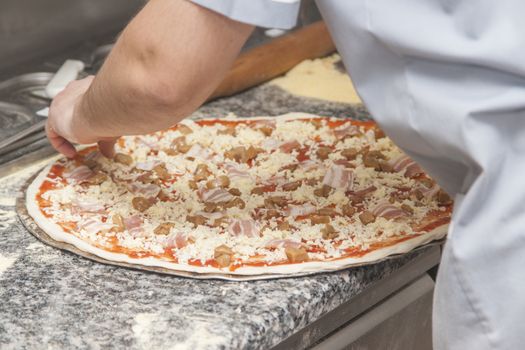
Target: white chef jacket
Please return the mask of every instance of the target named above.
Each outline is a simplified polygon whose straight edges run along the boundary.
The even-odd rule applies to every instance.
[[[455,209],[438,276],[434,301],[434,349],[525,349],[525,16],[525,0],[318,0],[317,3],[361,97],[376,120],[396,144],[422,165],[455,200]],[[193,0],[199,4],[237,20],[262,26],[289,28],[295,23],[298,7],[298,1],[274,0]]]

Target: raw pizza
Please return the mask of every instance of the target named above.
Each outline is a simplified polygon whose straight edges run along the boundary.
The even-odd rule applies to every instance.
[[[376,261],[392,254],[405,252],[445,235],[450,218],[452,201],[418,165],[399,150],[373,122],[360,122],[347,119],[323,118],[305,114],[290,114],[277,117],[241,119],[237,118],[185,121],[166,131],[143,136],[128,136],[120,139],[114,159],[103,158],[94,146],[83,149],[74,160],[60,159],[46,167],[28,188],[26,201],[30,215],[51,238],[72,244],[78,248],[108,260],[201,273],[218,273],[246,275],[299,273],[340,269],[347,266]]]

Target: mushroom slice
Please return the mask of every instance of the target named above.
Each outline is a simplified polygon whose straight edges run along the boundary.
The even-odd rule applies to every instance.
[[[299,263],[303,262],[308,261],[308,254],[305,248],[302,247],[298,248],[292,247],[289,247],[285,248],[285,253],[290,263]]]
[[[212,174],[207,165],[205,164],[199,164],[196,169],[195,171],[194,178],[195,181],[199,182],[199,181],[207,179]]]
[[[121,215],[120,214],[116,214],[112,216],[112,221],[113,223],[116,227],[117,232],[123,232],[125,229],[124,221]]]
[[[323,146],[322,146],[317,149],[316,154],[319,159],[324,160],[328,159],[329,155],[332,151],[329,147]]]
[[[173,148],[179,153],[187,153],[191,148],[191,146],[186,143],[186,139],[185,136],[182,136],[177,138],[172,141],[171,146]]]
[[[229,193],[235,196],[241,196],[241,191],[239,189],[235,188],[232,188],[228,190]]]
[[[229,247],[223,244],[215,248],[214,253],[214,258],[218,264],[219,266],[223,268],[229,266],[231,263],[233,253],[234,254],[233,250]]]
[[[225,255],[233,255],[234,253],[232,249],[226,245],[222,244],[224,245],[217,246],[214,251],[214,257],[217,258],[218,256]]]
[[[344,204],[342,208],[343,215],[350,217],[355,213],[355,209],[352,205],[348,204]]]
[[[201,215],[187,215],[186,218],[186,220],[192,223],[196,226],[205,225],[207,221],[207,218]]]
[[[158,225],[154,230],[154,234],[159,235],[169,235],[171,230],[175,225],[175,224],[170,222],[166,222]]]
[[[193,133],[193,130],[189,127],[186,125],[182,124],[178,124],[177,127],[177,129],[181,134],[186,135]]]
[[[151,207],[153,203],[151,201],[144,197],[138,196],[139,197],[134,197],[132,200],[132,204],[133,208],[141,212],[143,212],[150,208]]]
[[[325,197],[325,198],[329,196],[332,190],[332,188],[331,187],[327,185],[324,185],[320,188],[318,188],[314,190],[314,195],[318,196],[319,197]]]
[[[444,191],[440,189],[437,193],[436,198],[438,202],[439,205],[448,205],[452,204],[452,200],[450,196]]]
[[[297,180],[297,181],[290,182],[283,185],[282,188],[285,191],[293,191],[297,189],[302,185],[302,181],[301,180]]]
[[[315,215],[311,217],[310,221],[312,225],[319,224],[326,224],[330,223],[330,217],[328,216],[319,215]]]
[[[265,206],[268,209],[275,209],[279,207],[283,207],[287,205],[287,201],[285,197],[281,196],[273,196],[269,197],[264,200]]]
[[[219,135],[225,135],[236,136],[236,128],[233,126],[229,127],[226,127],[226,128],[222,130],[218,130],[217,133]]]
[[[217,257],[216,256],[215,260],[219,266],[220,267],[222,268],[227,267],[231,264],[231,260],[232,260],[230,255],[221,255]]]
[[[375,222],[376,218],[376,217],[374,214],[369,211],[363,211],[359,216],[360,221],[365,225]]]
[[[226,208],[230,208],[237,207],[241,209],[243,209],[246,207],[246,203],[240,198],[238,197],[236,197],[231,200],[223,204],[223,207]]]
[[[341,151],[341,156],[342,156],[348,160],[354,160],[356,157],[358,153],[357,149],[353,148],[348,148]]]
[[[130,166],[133,162],[133,161],[132,157],[126,154],[122,153],[116,153],[113,159],[115,162],[126,165]]]
[[[323,229],[321,229],[322,237],[323,239],[330,240],[335,238],[339,236],[339,234],[332,225],[328,224],[327,223]]]
[[[97,171],[84,182],[85,183],[89,185],[99,185],[106,181],[108,178],[108,177],[105,173],[98,171]]]
[[[166,167],[165,163],[161,163],[154,166],[153,170],[159,179],[164,180],[164,181],[169,179],[170,177],[170,175]]]
[[[401,209],[409,214],[414,214],[414,210],[410,205],[406,204],[402,204],[401,207]]]

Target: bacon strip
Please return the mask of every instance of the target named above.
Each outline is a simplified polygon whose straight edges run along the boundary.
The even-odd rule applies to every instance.
[[[387,201],[383,201],[378,204],[372,211],[373,214],[377,216],[383,217],[387,219],[393,219],[406,216],[407,214],[405,211],[393,205]]]
[[[424,186],[420,187],[420,191],[426,199],[427,198],[431,198],[438,193],[440,189],[438,185],[436,184],[434,184],[434,186],[430,188],[428,188]]]
[[[232,235],[237,236],[241,236],[254,237],[258,235],[260,231],[256,224],[256,222],[252,219],[246,219],[244,220],[235,220],[229,225],[228,230]]]
[[[96,234],[102,231],[106,230],[110,230],[113,226],[113,224],[109,223],[105,223],[99,220],[99,219],[92,218],[88,218],[79,223],[79,227],[84,230],[89,234]]]
[[[399,173],[404,171],[404,176],[409,177],[413,177],[419,175],[423,173],[423,171],[419,165],[414,161],[406,155],[402,155],[397,158],[389,162],[392,167],[394,171]]]
[[[202,146],[198,144],[194,144],[190,149],[185,155],[187,157],[192,157],[198,159],[207,160],[211,158],[211,152],[207,149],[203,148]]]
[[[264,140],[261,145],[265,150],[271,151],[275,150],[281,146],[282,144],[282,142],[278,140],[270,138]]]
[[[64,173],[64,177],[68,180],[72,180],[76,182],[81,182],[86,180],[94,174],[92,170],[88,167],[84,165],[80,165],[72,170],[71,172]]]
[[[276,121],[273,119],[260,119],[262,120],[258,120],[254,121],[252,125],[253,125],[257,128],[258,127],[266,126],[268,127],[275,128],[276,126]]]
[[[285,175],[275,175],[271,177],[262,182],[264,186],[275,185],[281,185],[289,181]]]
[[[372,193],[378,189],[376,187],[372,185],[364,189],[352,192],[353,195],[357,195],[358,196],[363,197],[371,193]]]
[[[286,215],[294,217],[308,215],[316,212],[317,208],[311,204],[307,203],[306,204],[300,205],[293,205],[288,207],[285,212]]]
[[[123,221],[124,225],[127,230],[131,230],[140,227],[142,224],[142,220],[140,216],[138,215],[134,215],[123,219]]]
[[[290,153],[294,150],[300,149],[301,147],[300,143],[298,141],[294,140],[295,141],[291,141],[281,144],[279,147],[279,149],[284,153]]]
[[[186,234],[180,232],[174,233],[173,233],[164,239],[163,246],[166,248],[173,248],[175,247],[179,249],[184,248],[188,243],[188,237]]]
[[[85,213],[105,213],[105,208],[103,204],[95,202],[86,201],[75,199],[73,202],[72,212],[76,214]]]
[[[360,131],[358,127],[350,124],[345,126],[339,127],[333,130],[335,137],[339,140],[340,140],[346,137],[355,136],[360,135]]]
[[[351,167],[351,168],[355,168],[355,166],[349,161],[345,159],[338,159],[333,161],[334,164],[342,166],[346,168]]]
[[[201,216],[206,218],[209,220],[216,220],[221,218],[225,216],[226,214],[226,212],[214,212],[210,213],[203,211],[199,211],[195,212],[195,215]]]
[[[305,171],[310,171],[316,169],[323,166],[322,163],[318,163],[317,161],[311,160],[307,160],[300,162],[299,165],[300,168]]]
[[[123,222],[126,229],[134,238],[142,233],[142,219],[137,215],[133,215],[133,216],[126,218],[123,219]]]
[[[237,163],[229,162],[225,162],[224,166],[230,177],[231,178],[244,178],[248,179],[251,178],[249,173],[245,170],[240,167]]]
[[[268,249],[287,248],[299,248],[303,247],[303,243],[295,241],[288,239],[272,239],[265,244],[265,248]]]
[[[392,160],[389,162],[395,172],[400,172],[405,169],[412,164],[416,163],[406,155],[402,155],[397,158]]]
[[[145,184],[138,182],[133,182],[128,185],[129,190],[133,193],[141,195],[147,198],[155,198],[159,193],[161,189],[158,185],[152,184]]]
[[[416,163],[414,161],[414,163],[409,165],[406,169],[404,176],[410,178],[415,177],[424,173],[423,169]]]
[[[351,170],[347,169],[342,166],[338,165],[332,165],[328,170],[323,179],[323,185],[329,186],[333,188],[342,189],[347,189],[351,190],[353,186],[354,174]]]
[[[84,157],[85,162],[86,161],[95,161],[99,159],[102,156],[100,152],[98,151],[93,151],[89,153]]]
[[[201,193],[201,199],[205,202],[210,203],[214,203],[227,202],[233,199],[234,197],[233,195],[229,193],[226,189],[220,188],[215,188],[213,189],[207,190],[203,190]]]
[[[153,150],[158,150],[158,144],[149,141],[144,137],[139,136],[135,138],[138,139],[138,142],[143,144],[144,145]]]
[[[147,171],[151,171],[154,167],[160,163],[159,161],[147,161],[145,162],[137,162],[135,166],[137,169]]]

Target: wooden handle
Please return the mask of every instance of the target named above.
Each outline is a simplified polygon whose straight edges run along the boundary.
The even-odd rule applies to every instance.
[[[226,77],[221,83],[208,100],[231,95],[267,81],[285,73],[303,60],[317,58],[325,56],[335,51],[335,46],[325,25],[321,20],[312,24],[273,40],[239,55]]]

